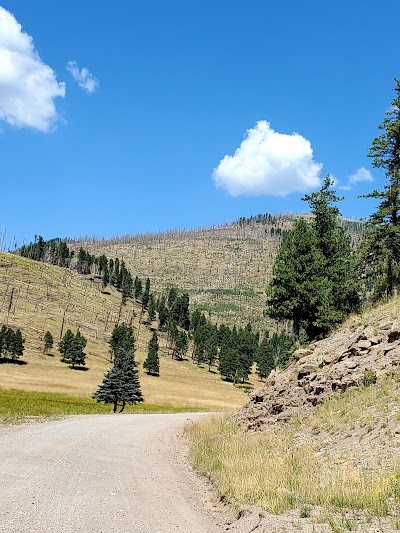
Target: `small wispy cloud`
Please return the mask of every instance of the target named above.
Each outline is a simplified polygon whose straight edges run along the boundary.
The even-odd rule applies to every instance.
[[[213,178],[216,186],[226,189],[231,196],[248,195],[266,195],[285,196],[293,192],[303,192],[320,186],[319,174],[323,165],[313,160],[313,152],[310,141],[297,133],[285,134],[274,131],[268,121],[259,121],[254,128],[247,130],[246,136],[233,155],[225,155],[213,172]]]
[[[373,177],[370,171],[369,171],[362,166],[357,169],[355,173],[349,176],[348,179],[350,184],[356,184],[362,182],[371,182],[373,181]]]
[[[76,61],[69,61],[66,68],[71,74],[81,88],[85,90],[89,94],[93,94],[98,87],[99,83],[95,76],[85,67],[80,70],[78,65]]]
[[[29,127],[44,132],[51,132],[60,118],[56,110],[55,99],[59,97],[64,98],[66,91],[66,86],[64,82],[58,82],[55,73],[50,66],[42,61],[35,47],[32,37],[22,30],[22,26],[10,12],[0,6],[0,119],[15,127]]]
[[[346,184],[339,186],[339,189],[347,191],[352,189],[352,188],[360,183],[367,182],[371,182],[374,180],[372,175],[370,171],[365,168],[366,167],[361,166],[352,174],[348,176]]]

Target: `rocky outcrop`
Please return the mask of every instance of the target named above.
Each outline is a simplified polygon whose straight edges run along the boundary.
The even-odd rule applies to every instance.
[[[326,339],[316,342],[308,349],[297,350],[294,355],[292,364],[284,370],[273,372],[267,380],[264,387],[252,393],[250,400],[237,414],[236,419],[251,429],[261,429],[266,425],[279,423],[308,414],[314,407],[333,395],[340,394],[349,388],[362,385],[366,370],[371,370],[376,373],[377,377],[397,373],[400,365],[400,323],[396,321],[388,321],[386,317],[372,316],[363,324],[360,319],[354,319],[341,329]]]

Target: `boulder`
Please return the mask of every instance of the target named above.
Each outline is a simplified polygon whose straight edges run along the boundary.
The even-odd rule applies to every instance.
[[[309,349],[299,349],[294,352],[293,356],[295,360],[298,360],[313,354],[313,350]]]
[[[337,353],[332,353],[325,356],[324,356],[323,360],[323,364],[325,365],[329,365],[334,364],[340,361],[342,357],[343,354]]]
[[[312,364],[306,364],[308,363],[301,365],[298,370],[298,379],[300,379],[306,375],[313,373],[316,373],[318,370],[317,366]]]
[[[368,350],[372,345],[372,344],[370,340],[361,340],[357,343],[356,347],[361,350]]]
[[[369,337],[368,339],[371,344],[372,345],[376,345],[382,342],[383,339],[382,336],[371,336],[373,337]]]
[[[349,369],[352,370],[358,367],[359,366],[357,362],[353,360],[349,360],[344,362],[345,366]]]

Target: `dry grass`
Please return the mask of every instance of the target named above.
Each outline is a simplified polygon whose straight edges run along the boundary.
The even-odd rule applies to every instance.
[[[272,225],[253,222],[242,227],[234,224],[221,227],[188,231],[167,232],[158,234],[140,235],[109,240],[83,240],[78,243],[95,255],[105,254],[109,257],[122,257],[133,273],[143,279],[150,278],[156,290],[160,291],[169,285],[175,285],[189,292],[191,302],[197,305],[209,318],[218,323],[223,322],[232,326],[250,321],[255,328],[264,332],[269,321],[264,317],[262,312],[265,306],[265,290],[271,275],[273,262],[280,245],[281,238],[270,234]],[[287,229],[291,223],[288,219],[278,217],[274,228]]]
[[[0,381],[3,388],[64,393],[88,397],[97,387],[109,367],[108,340],[119,314],[121,297],[120,293],[113,289],[108,289],[109,294],[102,294],[100,285],[71,271],[8,254],[0,253],[0,322],[21,329],[26,340],[26,347],[23,359],[27,365],[0,364]],[[121,321],[131,322],[138,334],[136,357],[139,364],[141,385],[146,402],[154,404],[182,405],[218,411],[230,410],[240,406],[246,401],[246,396],[242,390],[222,381],[218,375],[197,367],[189,361],[173,362],[165,347],[165,339],[160,339],[160,378],[149,376],[142,371],[141,365],[146,355],[150,332],[143,323],[139,323],[140,307],[130,301],[121,311]],[[43,336],[46,330],[51,331],[56,343],[60,337],[61,325],[65,314],[64,333],[68,327],[75,331],[79,327],[82,333],[89,340],[86,349],[88,371],[72,370],[60,361],[56,346],[50,356],[43,354]]]
[[[253,327],[262,332],[269,327],[273,327],[274,323],[262,315],[266,300],[265,289],[271,277],[273,263],[282,241],[281,232],[291,228],[295,217],[291,215],[276,215],[273,220],[265,219],[261,222],[254,219],[243,224],[235,223],[221,226],[195,230],[169,231],[156,234],[146,234],[113,238],[109,239],[83,238],[75,243],[76,248],[81,245],[95,255],[105,254],[109,257],[119,257],[123,259],[134,274],[144,279],[148,277],[152,280],[155,289],[159,291],[172,284],[188,291],[192,302],[199,306],[213,321],[230,325],[243,325],[249,321]],[[350,225],[349,230],[354,242],[359,242],[362,231],[360,227]]]
[[[394,513],[398,517],[398,497],[400,493],[400,461],[398,431],[399,387],[397,381],[388,379],[368,388],[356,389],[340,397],[328,401],[316,410],[311,417],[293,423],[283,429],[261,433],[246,432],[230,419],[218,417],[201,421],[187,428],[191,443],[191,455],[198,467],[214,481],[222,494],[240,503],[259,506],[271,513],[279,514],[289,509],[300,508],[309,505],[332,517],[332,510],[344,512],[351,510],[379,517]]]

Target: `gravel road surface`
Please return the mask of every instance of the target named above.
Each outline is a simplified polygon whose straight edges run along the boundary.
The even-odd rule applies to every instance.
[[[115,533],[167,533],[171,532],[194,533],[216,533],[222,530],[204,508],[204,489],[187,465],[177,436],[187,420],[197,418],[200,414],[146,415],[127,415],[78,416],[50,422],[29,424],[11,427],[0,427],[0,531],[10,533]]]

